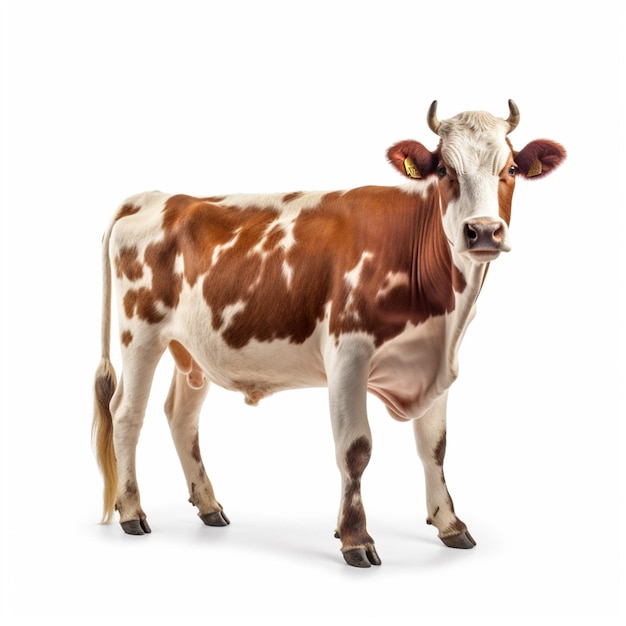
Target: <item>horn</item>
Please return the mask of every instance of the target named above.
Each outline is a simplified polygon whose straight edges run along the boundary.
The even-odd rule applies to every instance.
[[[429,128],[437,135],[441,124],[436,115],[437,105],[437,100],[434,100],[428,109],[427,120]]]
[[[520,118],[520,113],[518,107],[512,99],[509,99],[508,103],[510,112],[508,119],[506,120],[509,126],[509,131],[508,129],[507,134],[513,131],[517,126],[519,122]]]

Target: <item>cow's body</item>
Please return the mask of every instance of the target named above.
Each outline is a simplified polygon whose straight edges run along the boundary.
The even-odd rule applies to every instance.
[[[403,187],[366,187],[342,192],[228,196],[201,198],[152,192],[131,198],[120,208],[105,239],[105,288],[102,361],[96,382],[98,456],[105,475],[105,519],[110,519],[114,505],[125,531],[135,535],[150,531],[140,505],[134,466],[134,455],[154,369],[168,347],[177,365],[165,408],[193,501],[206,525],[228,524],[203,467],[198,442],[198,415],[210,381],[243,394],[251,405],[277,390],[328,385],[332,423],[344,492],[337,526],[346,562],[359,566],[381,563],[366,528],[359,479],[370,457],[371,439],[366,413],[367,390],[381,399],[394,419],[413,420],[419,453],[426,469],[428,517],[446,545],[466,548],[475,545],[464,524],[456,517],[443,477],[446,391],[457,375],[457,349],[473,312],[489,261],[509,248],[508,228],[515,169],[530,177],[538,167],[540,176],[557,165],[565,154],[558,145],[544,140],[530,144],[520,153],[513,153],[505,134],[518,122],[514,104],[507,122],[484,113],[467,113],[440,124],[431,108],[430,125],[443,139],[434,154],[415,142],[401,142],[387,152],[392,164],[414,181]],[[111,267],[117,285],[124,374],[118,390],[108,354]]]

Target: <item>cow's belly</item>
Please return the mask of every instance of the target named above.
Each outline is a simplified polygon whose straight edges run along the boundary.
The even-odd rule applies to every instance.
[[[256,405],[264,397],[283,390],[326,385],[326,377],[322,359],[315,336],[311,337],[303,344],[294,344],[286,340],[274,340],[270,342],[251,341],[245,346],[235,349],[228,346],[217,333],[209,333],[203,336],[177,336],[176,340],[186,348],[208,380],[226,389],[243,393],[248,404]]]

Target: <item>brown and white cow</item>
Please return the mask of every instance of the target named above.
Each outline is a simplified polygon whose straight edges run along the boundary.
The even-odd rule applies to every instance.
[[[516,175],[539,178],[556,168],[566,156],[563,147],[549,140],[535,140],[517,153],[506,136],[519,124],[519,110],[511,100],[507,120],[482,112],[466,112],[439,122],[434,101],[428,112],[428,124],[441,140],[432,153],[417,141],[403,141],[388,149],[388,160],[410,181],[399,187],[368,186],[347,191],[225,196],[201,198],[152,192],[128,199],[117,212],[104,239],[104,284],[101,362],[96,375],[94,433],[98,460],[104,475],[104,521],[109,522],[116,508],[124,532],[138,535],[151,532],[140,502],[135,470],[135,452],[155,369],[163,353],[169,348],[176,365],[165,409],[192,501],[205,525],[222,526],[229,523],[203,467],[198,438],[199,413],[210,382],[242,392],[250,405],[278,390],[327,385],[342,495],[337,530],[345,560],[355,567],[381,564],[366,524],[359,484],[371,454],[371,436],[366,413],[367,391],[380,398],[393,418],[413,421],[418,453],[425,469],[428,518],[447,547],[470,548],[476,545],[465,525],[456,515],[442,472],[446,441],[446,402],[448,388],[457,376],[457,353],[490,262],[510,248],[508,227]],[[112,272],[117,290],[123,374],[118,387],[109,354]]]

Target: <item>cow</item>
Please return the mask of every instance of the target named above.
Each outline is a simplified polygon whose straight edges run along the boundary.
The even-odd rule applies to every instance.
[[[104,478],[104,523],[109,523],[117,509],[122,530],[133,536],[152,532],[141,504],[135,468],[135,453],[155,369],[168,349],[176,366],[164,409],[193,503],[204,525],[219,527],[230,523],[205,471],[199,445],[199,414],[210,383],[241,392],[251,406],[278,390],[327,386],[336,457],[342,485],[336,532],[345,562],[354,567],[368,567],[382,563],[369,533],[359,485],[373,448],[366,410],[367,392],[378,397],[395,420],[411,421],[426,480],[427,523],[435,526],[444,545],[467,550],[476,544],[466,525],[457,516],[442,472],[446,445],[446,406],[448,389],[457,376],[459,346],[471,318],[490,263],[511,249],[509,227],[515,178],[539,179],[559,166],[567,154],[561,145],[543,138],[515,152],[507,135],[519,124],[519,107],[510,99],[507,120],[481,111],[464,112],[444,121],[437,118],[437,100],[428,108],[427,123],[440,140],[434,152],[414,140],[399,141],[386,152],[389,161],[407,180],[400,186],[366,186],[345,191],[195,197],[150,191],[130,198],[119,207],[103,239],[103,299],[101,360],[96,373],[93,436],[97,459]],[[110,355],[112,282],[116,285],[123,373],[118,386]]]

